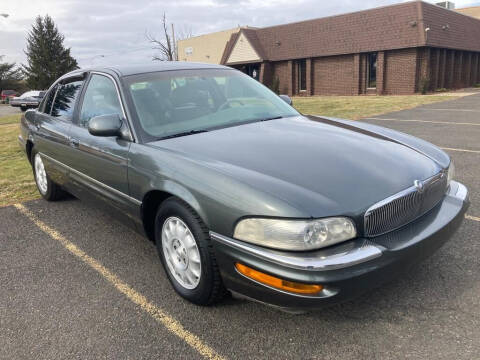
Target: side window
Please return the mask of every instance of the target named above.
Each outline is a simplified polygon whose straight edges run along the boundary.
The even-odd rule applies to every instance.
[[[83,83],[83,80],[78,80],[63,84],[58,88],[57,92],[52,109],[51,115],[67,121],[71,121],[72,119],[74,109],[76,100],[80,93],[81,87]]]
[[[39,108],[41,112],[48,114],[50,114],[51,109],[56,92],[58,86],[56,84],[51,90],[51,91],[46,94]]]
[[[79,125],[83,127],[87,127],[89,121],[92,117],[110,114],[117,114],[122,115],[122,109],[114,83],[110,79],[105,76],[93,74],[91,78],[85,93],[81,110],[79,121]]]

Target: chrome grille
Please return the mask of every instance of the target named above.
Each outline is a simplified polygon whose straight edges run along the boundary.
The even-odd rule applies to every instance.
[[[413,186],[378,203],[369,208],[365,214],[364,221],[364,232],[366,237],[371,237],[380,235],[396,229],[414,220],[429,211],[437,204],[438,204],[445,194],[447,186],[447,173],[443,171],[438,174],[424,181],[416,181]]]

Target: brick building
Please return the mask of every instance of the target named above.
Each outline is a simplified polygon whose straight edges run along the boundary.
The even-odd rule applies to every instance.
[[[292,95],[307,95],[411,94],[425,89],[456,88],[469,86],[480,82],[480,20],[423,1],[415,1],[363,11],[265,28],[244,28],[232,34],[224,49],[221,60],[222,64],[238,68],[271,87],[277,83],[280,93]]]

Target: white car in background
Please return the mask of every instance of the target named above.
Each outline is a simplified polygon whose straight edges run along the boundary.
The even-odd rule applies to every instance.
[[[23,93],[20,97],[15,97],[10,100],[10,105],[14,107],[20,107],[22,111],[25,111],[29,108],[37,108],[45,95],[46,91],[33,90]]]

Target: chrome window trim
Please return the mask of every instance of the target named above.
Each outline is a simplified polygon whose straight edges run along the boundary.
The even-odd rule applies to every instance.
[[[80,176],[93,183],[99,186],[128,200],[136,205],[141,206],[142,202],[124,193],[105,184],[79,171],[74,169],[67,165],[43,153],[40,153],[40,155],[48,160],[53,162]]]
[[[128,128],[132,138],[132,142],[138,142],[138,137],[130,120],[126,115],[125,106],[123,101],[121,95],[117,82],[113,76],[107,73],[106,73],[99,71],[91,71],[90,74],[95,74],[109,78],[113,83],[115,87],[118,99],[119,99],[120,105],[122,109],[122,114],[127,123]],[[88,82],[85,90],[85,92],[88,88]],[[82,107],[83,105],[83,99],[82,101]],[[81,110],[80,108],[80,112],[81,114]]]
[[[60,86],[62,85],[60,81],[54,85],[55,87],[55,93],[53,98],[52,103],[50,110],[48,114],[46,113],[44,113],[48,115],[49,116],[53,116],[51,115],[53,107],[55,103],[56,98],[58,93],[59,88],[59,84]],[[59,120],[61,120],[60,118]]]
[[[213,240],[246,252],[254,256],[289,268],[312,271],[324,271],[340,269],[348,267],[368,261],[381,256],[383,253],[381,247],[373,244],[366,239],[361,246],[351,246],[352,242],[347,242],[339,245],[333,248],[316,250],[305,253],[285,252],[261,247],[230,238],[211,231],[210,236]]]

